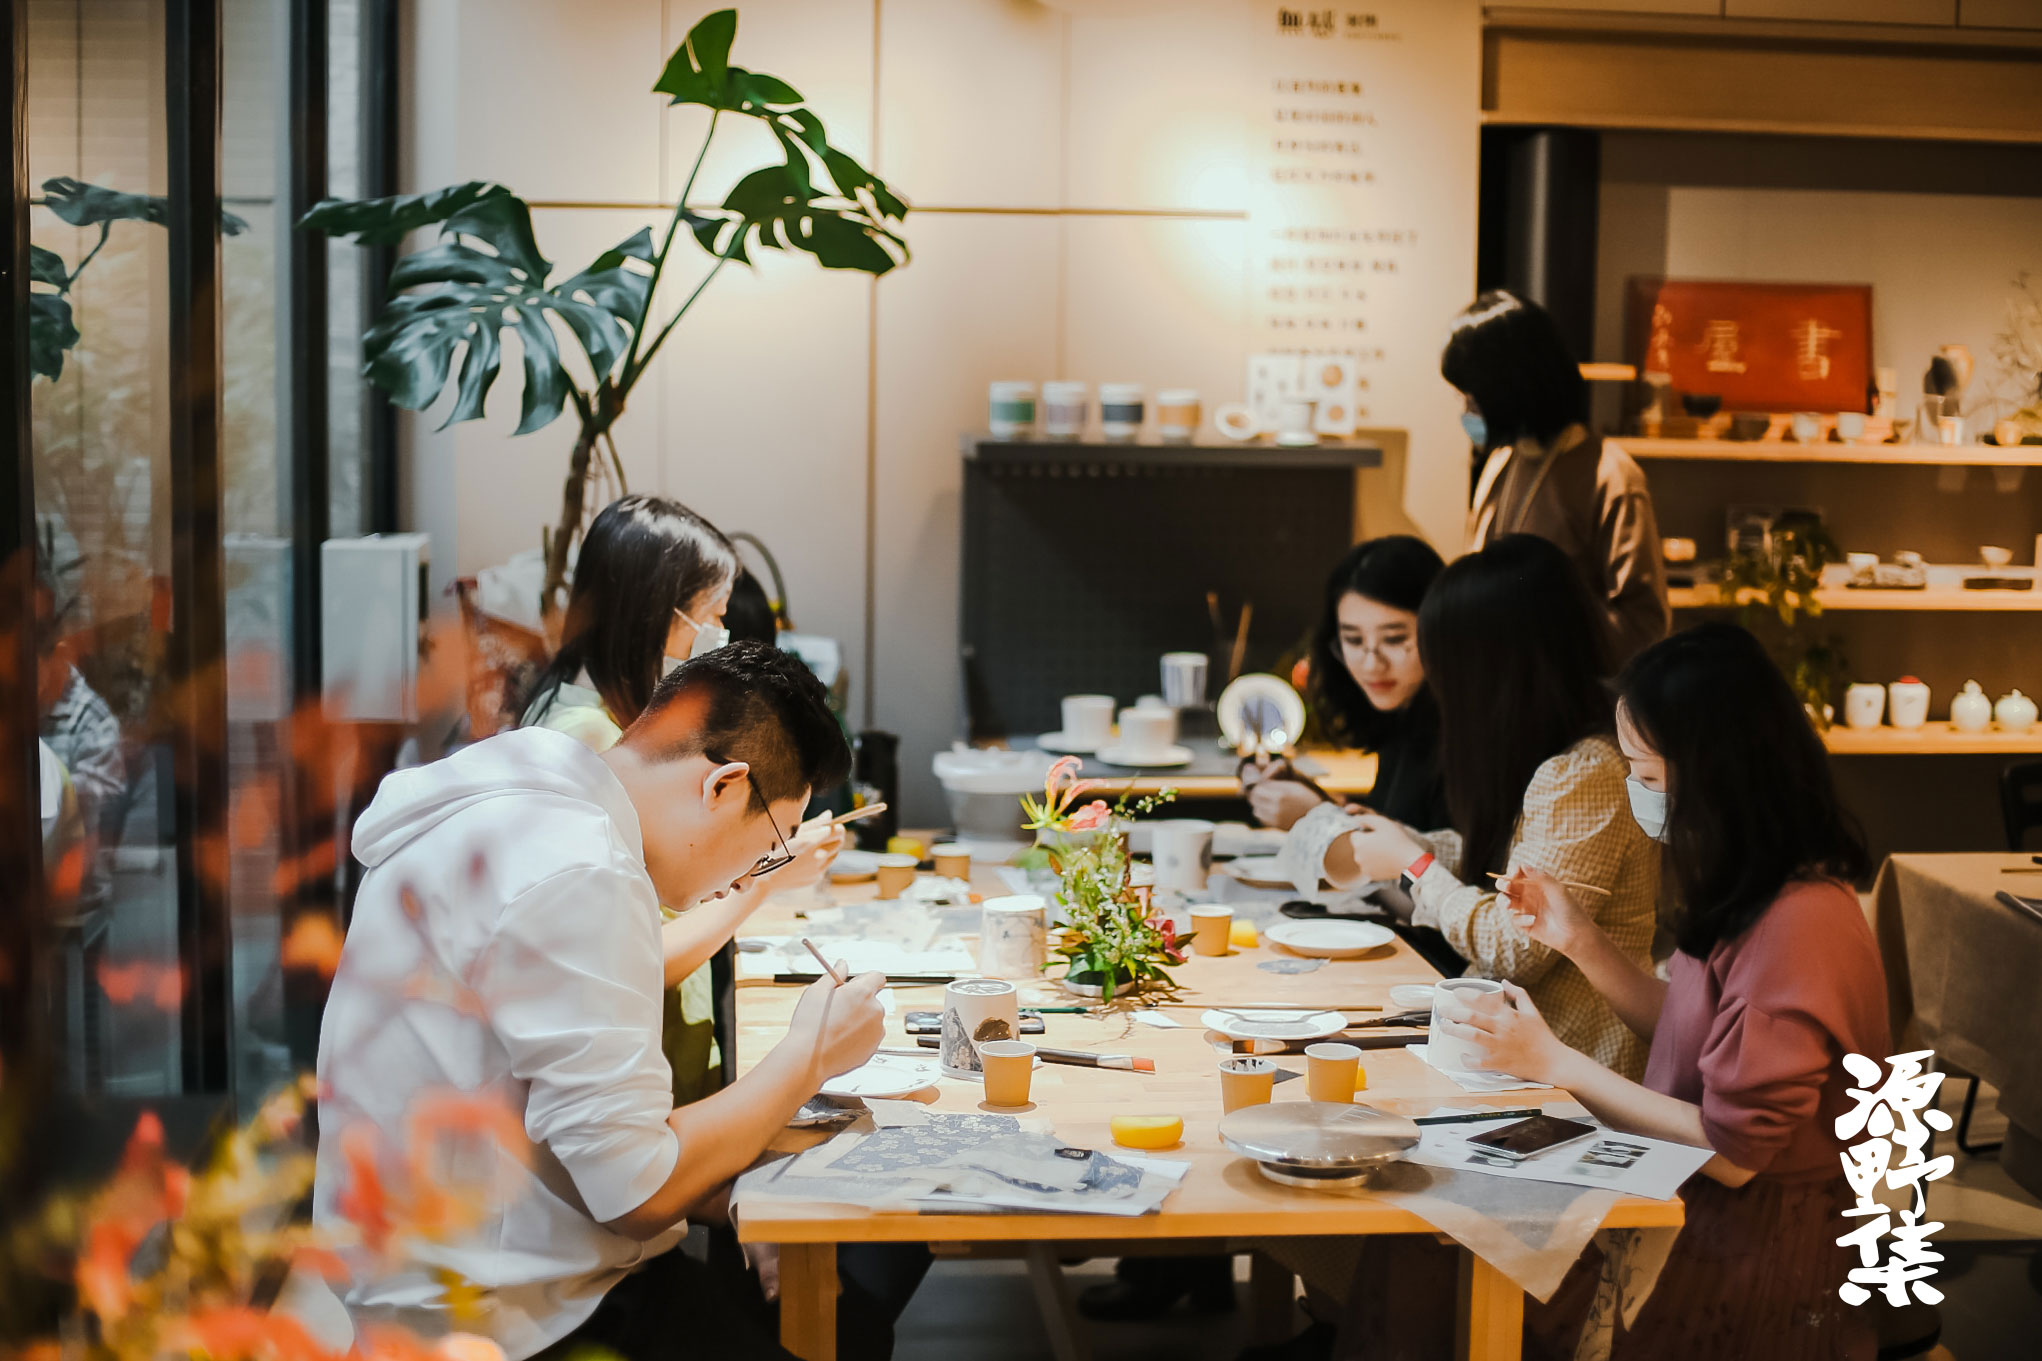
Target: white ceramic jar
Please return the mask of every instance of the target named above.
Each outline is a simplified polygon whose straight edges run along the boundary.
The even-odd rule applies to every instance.
[[[1888,686],[1888,708],[1891,722],[1894,727],[1904,729],[1919,729],[1926,724],[1930,699],[1930,688],[1913,676],[1905,676]]]
[[[2037,721],[2037,705],[2017,688],[1998,700],[1995,706],[1995,716],[2002,729],[2015,732],[2025,731]]]
[[[1854,683],[1847,688],[1845,696],[1845,713],[1847,726],[1856,729],[1867,729],[1879,727],[1883,716],[1886,702],[1886,688],[1876,683]]]
[[[1993,707],[1976,680],[1967,680],[1962,692],[1953,698],[1951,705],[1951,723],[1957,730],[1968,732],[1982,732],[1992,723]]]

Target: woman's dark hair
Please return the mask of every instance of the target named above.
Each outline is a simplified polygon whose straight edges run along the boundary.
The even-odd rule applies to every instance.
[[[1441,374],[1451,385],[1474,400],[1485,422],[1489,449],[1513,444],[1526,435],[1548,443],[1569,426],[1587,420],[1588,390],[1577,363],[1551,316],[1542,307],[1501,290],[1485,292],[1456,317],[1441,360]]]
[[[527,707],[528,722],[544,716],[562,684],[573,680],[585,669],[609,713],[621,725],[628,726],[646,706],[661,676],[664,650],[676,610],[690,611],[696,603],[732,581],[738,567],[734,547],[712,524],[676,501],[635,493],[612,502],[598,514],[585,534],[575,570],[559,651],[539,676]]]
[[[1514,533],[1448,565],[1438,577],[1420,610],[1419,639],[1422,662],[1441,717],[1441,767],[1448,808],[1465,844],[1462,877],[1502,870],[1527,788],[1540,765],[1589,735],[1611,731],[1613,705],[1605,682],[1605,627],[1573,563],[1559,547],[1539,536]]]
[[[770,600],[762,584],[747,568],[739,567],[733,581],[723,623],[730,633],[732,642],[754,641],[777,647],[778,622]]]
[[[1444,564],[1437,552],[1422,539],[1397,534],[1365,541],[1352,548],[1336,566],[1326,582],[1321,609],[1312,636],[1306,687],[1313,711],[1329,738],[1343,745],[1373,749],[1394,721],[1370,701],[1342,660],[1337,616],[1340,602],[1349,592],[1415,615]],[[1433,707],[1429,692],[1421,687],[1406,708]]]
[[[1790,881],[1821,876],[1858,880],[1868,871],[1866,847],[1854,821],[1836,797],[1827,754],[1787,681],[1755,637],[1741,627],[1721,622],[1698,625],[1654,644],[1633,658],[1619,681],[1619,702],[1628,727],[1667,763],[1669,773],[1668,864],[1680,905],[1674,928],[1678,949],[1698,958],[1753,926]]]

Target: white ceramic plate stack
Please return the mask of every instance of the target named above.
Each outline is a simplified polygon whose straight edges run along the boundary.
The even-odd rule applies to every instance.
[[[1264,673],[1251,673],[1238,678],[1223,690],[1216,704],[1216,717],[1226,747],[1237,750],[1245,736],[1251,742],[1256,734],[1246,729],[1242,712],[1250,701],[1258,699],[1272,703],[1277,711],[1286,744],[1295,743],[1302,734],[1306,720],[1306,706],[1296,690],[1279,677]]]
[[[1286,919],[1265,929],[1262,936],[1293,953],[1311,958],[1338,959],[1356,958],[1395,942],[1395,934],[1385,926],[1376,923],[1319,919]]]
[[[1280,1008],[1233,1009],[1215,1008],[1202,1013],[1201,1022],[1206,1028],[1230,1039],[1293,1042],[1322,1039],[1347,1029],[1348,1023],[1343,1013],[1305,1008],[1288,1009]]]
[[[898,1098],[935,1086],[941,1073],[936,1063],[902,1056],[878,1055],[862,1066],[831,1079],[820,1088],[821,1094],[841,1098]]]
[[[1099,748],[1095,754],[1100,762],[1131,768],[1176,768],[1189,764],[1194,756],[1190,748],[1176,744],[1150,752],[1135,752],[1115,741]]]

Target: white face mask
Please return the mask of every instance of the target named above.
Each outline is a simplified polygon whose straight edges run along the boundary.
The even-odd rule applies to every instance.
[[[1632,814],[1642,831],[1651,839],[1663,842],[1666,838],[1668,815],[1668,796],[1665,791],[1649,789],[1634,777],[1626,777],[1627,793]]]
[[[675,614],[695,628],[695,635],[687,658],[677,658],[669,654],[663,657],[662,677],[669,674],[686,660],[692,660],[727,645],[731,639],[730,631],[725,626],[713,624],[709,625],[700,624],[684,612],[676,609]]]

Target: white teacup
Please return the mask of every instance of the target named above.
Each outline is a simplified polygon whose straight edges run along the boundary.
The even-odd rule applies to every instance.
[[[1164,755],[1175,742],[1177,719],[1175,711],[1161,707],[1130,707],[1120,711],[1120,746],[1127,755],[1151,757]]]
[[[1428,1052],[1435,1066],[1445,1070],[1468,1071],[1486,1071],[1481,1056],[1469,1040],[1442,1035],[1438,1023],[1442,1017],[1450,1020],[1465,1021],[1478,1009],[1487,1009],[1497,1004],[1484,1000],[1490,997],[1503,998],[1503,987],[1499,982],[1477,978],[1446,979],[1435,985],[1431,1021],[1427,1042]]]
[[[1062,697],[1061,706],[1063,737],[1071,744],[1095,749],[1110,740],[1115,708],[1113,696],[1081,694]]]

